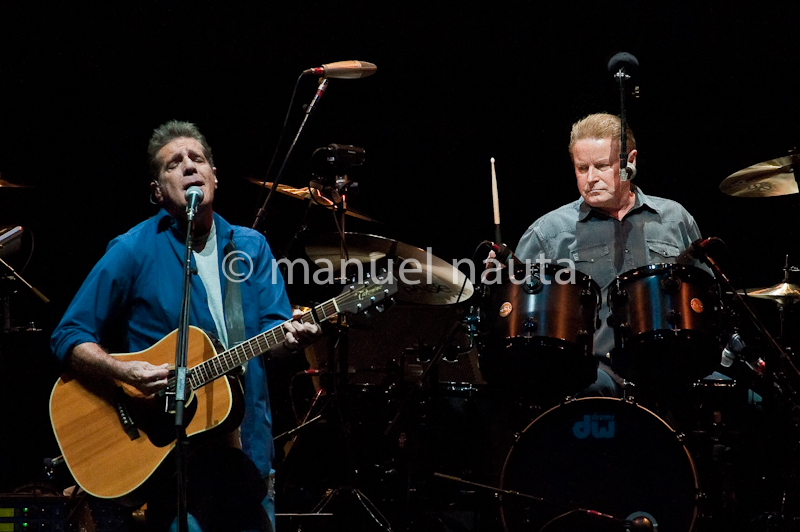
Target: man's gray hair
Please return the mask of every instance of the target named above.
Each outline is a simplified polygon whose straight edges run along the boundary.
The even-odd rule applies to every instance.
[[[159,151],[170,142],[179,138],[189,138],[197,140],[203,148],[204,155],[212,167],[214,166],[212,152],[211,148],[203,134],[199,130],[195,124],[184,121],[171,120],[155,129],[149,141],[148,150],[149,166],[153,179],[157,180],[160,175],[162,162],[158,156]]]

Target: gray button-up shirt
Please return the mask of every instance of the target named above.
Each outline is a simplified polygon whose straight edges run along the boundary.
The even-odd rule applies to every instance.
[[[607,355],[614,346],[613,330],[606,324],[608,313],[607,296],[609,288],[616,277],[634,269],[651,264],[674,262],[682,250],[702,236],[694,219],[678,202],[647,195],[634,185],[635,204],[622,220],[618,220],[586,205],[582,198],[554,210],[535,221],[520,239],[516,252],[519,259],[534,261],[542,255],[555,263],[560,259],[571,259],[577,270],[590,276],[600,286],[602,295],[601,324],[594,337],[594,354],[607,360]]]

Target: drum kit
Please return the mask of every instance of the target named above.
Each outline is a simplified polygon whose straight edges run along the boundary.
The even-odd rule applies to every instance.
[[[523,282],[504,282],[492,285],[474,283],[454,266],[419,248],[380,236],[342,232],[310,239],[303,252],[317,267],[344,259],[363,265],[415,260],[420,266],[408,282],[401,281],[397,299],[407,305],[470,308],[457,317],[477,351],[479,377],[462,384],[479,396],[483,389],[501,389],[528,417],[501,452],[506,458],[499,470],[484,477],[463,478],[438,470],[435,475],[463,488],[476,486],[499,499],[499,525],[506,532],[529,530],[655,530],[689,532],[697,530],[796,530],[800,525],[797,480],[794,386],[800,378],[792,362],[790,347],[779,345],[759,321],[750,325],[765,346],[743,349],[736,321],[751,314],[747,298],[772,300],[780,310],[782,342],[786,309],[800,299],[800,287],[789,278],[797,270],[786,265],[783,281],[773,286],[738,291],[722,281],[718,271],[681,264],[650,264],[619,275],[603,297],[601,288],[588,276],[574,270],[574,283],[555,282],[563,267],[549,264]],[[800,158],[792,155],[748,167],[727,177],[719,187],[724,194],[742,197],[763,197],[798,193],[795,169]],[[622,383],[623,397],[593,397],[581,393],[596,379],[597,361],[593,349],[594,333],[604,325],[614,331],[613,366]],[[413,398],[449,346],[433,346],[434,356],[423,359],[399,339],[412,337],[416,331],[406,330],[380,347],[381,357],[392,351],[411,353],[424,363],[416,374],[401,370],[392,376],[414,390]],[[279,187],[278,192],[334,210],[339,206],[313,190]],[[753,463],[741,457],[768,444],[773,455]],[[608,322],[600,321],[602,305],[608,305]],[[369,221],[375,221],[355,211],[340,212]],[[452,342],[453,335],[442,332],[442,342]],[[392,361],[413,364],[413,356]],[[389,383],[396,392],[398,380]]]

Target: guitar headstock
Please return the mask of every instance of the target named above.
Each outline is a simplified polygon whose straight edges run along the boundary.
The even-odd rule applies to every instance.
[[[382,311],[392,302],[392,297],[398,290],[398,284],[396,278],[389,272],[384,271],[374,276],[366,274],[364,279],[359,282],[354,282],[347,284],[342,293],[334,299],[340,312],[357,313],[371,309]]]

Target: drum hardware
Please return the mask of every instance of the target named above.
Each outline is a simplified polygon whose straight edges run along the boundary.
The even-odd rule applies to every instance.
[[[555,507],[569,508],[566,514],[562,514],[560,517],[564,517],[568,514],[579,513],[598,520],[606,520],[633,530],[649,530],[646,528],[634,528],[646,524],[642,516],[635,516],[633,520],[629,520],[623,519],[592,509],[573,507],[562,502],[558,502],[531,494],[503,488],[467,480],[451,475],[435,472],[433,476],[439,478],[478,488],[485,491],[494,493],[496,496],[501,495],[508,495],[517,498],[529,500]]]

